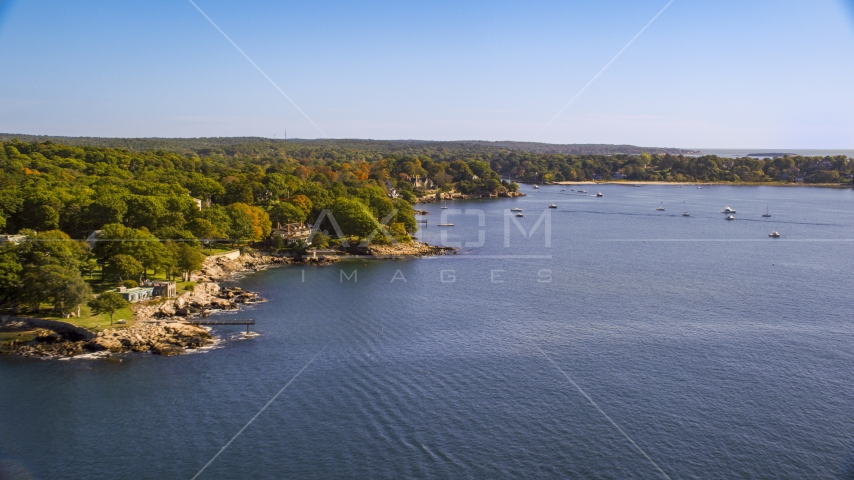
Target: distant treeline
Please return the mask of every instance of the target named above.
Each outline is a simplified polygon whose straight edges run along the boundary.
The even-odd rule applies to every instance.
[[[568,154],[579,155],[623,153],[627,154],[654,153],[686,154],[699,152],[674,148],[642,147],[626,145],[592,144],[549,144],[545,143],[501,141],[496,142],[482,141],[441,141],[395,140],[329,139],[306,140],[301,138],[288,140],[257,137],[163,138],[126,138],[45,136],[10,134],[0,134],[0,141],[9,141],[15,139],[25,142],[50,142],[76,146],[91,146],[126,149],[133,151],[166,150],[184,153],[195,152],[201,155],[211,153],[232,154],[236,152],[235,147],[243,151],[260,151],[266,144],[278,149],[288,149],[301,147],[352,150],[381,155],[408,154],[420,155],[438,151],[453,152],[457,154],[478,155],[494,154],[503,151],[519,151],[541,154]]]
[[[515,152],[490,156],[491,167],[505,177],[524,182],[576,181],[621,179],[640,181],[703,182],[788,182],[825,183],[850,183],[854,162],[845,156],[811,157],[800,156],[757,159],[745,157],[735,159],[718,157],[713,155],[697,157],[679,155],[643,153],[639,155],[539,155]]]

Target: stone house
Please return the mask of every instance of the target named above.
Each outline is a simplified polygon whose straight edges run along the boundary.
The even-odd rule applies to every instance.
[[[125,300],[131,303],[135,303],[151,299],[154,288],[152,287],[137,287],[133,288],[119,287],[116,290]]]

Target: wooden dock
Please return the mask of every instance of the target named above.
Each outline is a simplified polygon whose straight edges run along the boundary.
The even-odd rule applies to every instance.
[[[246,325],[247,333],[249,332],[249,325],[255,325],[256,323],[254,319],[249,319],[247,320],[190,320],[187,322],[194,325],[203,326],[208,326],[231,325]]]

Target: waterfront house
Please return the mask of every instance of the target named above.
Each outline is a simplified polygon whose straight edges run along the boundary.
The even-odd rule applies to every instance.
[[[154,288],[152,287],[137,287],[133,288],[119,287],[116,290],[125,300],[131,303],[135,303],[151,299]]]
[[[394,199],[399,198],[399,194],[398,193],[394,187],[394,183],[390,180],[386,180],[384,183],[385,187],[388,192],[388,197]]]
[[[283,226],[277,222],[277,226],[271,229],[270,240],[274,239],[277,237],[282,238],[286,244],[291,244],[300,241],[307,241],[312,232],[311,226],[305,225],[301,222],[297,223],[289,223]]]
[[[434,182],[430,179],[426,177],[422,178],[418,176],[409,179],[413,184],[414,189],[428,189],[426,190],[434,189],[436,186]],[[477,175],[473,175],[473,179],[477,179]]]

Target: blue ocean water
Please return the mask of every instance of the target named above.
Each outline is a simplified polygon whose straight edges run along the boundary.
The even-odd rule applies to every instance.
[[[459,255],[408,260],[343,262],[330,267],[284,268],[247,275],[239,284],[271,300],[235,315],[257,319],[257,339],[239,340],[240,327],[221,327],[222,345],[205,353],[169,358],[129,354],[120,364],[99,360],[44,361],[0,356],[0,461],[40,478],[192,478],[272,399],[268,406],[197,478],[571,478],[846,478],[854,472],[854,347],[852,297],[854,286],[854,191],[816,188],[631,186],[527,187],[525,198],[453,202],[423,206],[432,214],[418,236],[432,244],[461,243]],[[724,221],[723,207],[736,208],[735,221]],[[514,207],[523,208],[525,217],[506,216]],[[438,227],[443,211],[454,227]],[[586,196],[570,189],[592,189]]]

